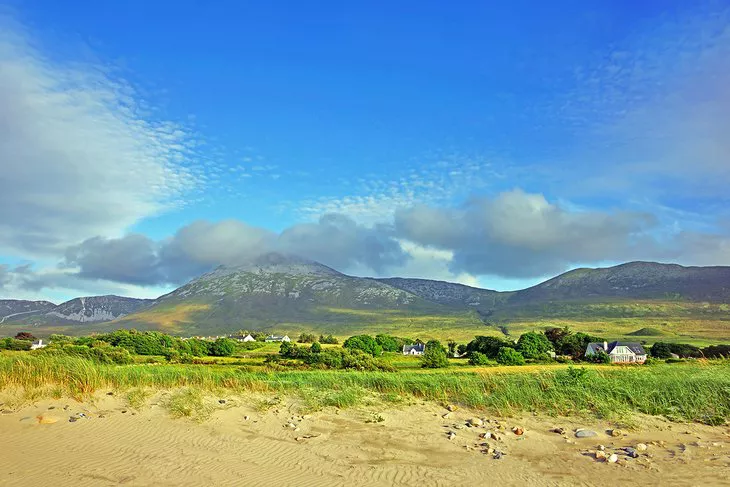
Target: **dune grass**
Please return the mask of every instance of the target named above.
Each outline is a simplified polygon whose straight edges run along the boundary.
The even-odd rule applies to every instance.
[[[302,397],[312,406],[352,407],[375,397],[387,403],[410,398],[455,403],[504,416],[534,411],[552,415],[577,415],[617,419],[636,413],[665,416],[673,420],[720,424],[730,419],[730,361],[699,361],[683,364],[667,364],[639,367],[515,367],[495,369],[448,369],[444,371],[402,370],[398,372],[308,371],[267,372],[252,371],[245,367],[159,364],[103,365],[75,357],[2,353],[0,357],[0,389],[19,389],[32,396],[53,390],[81,400],[100,390],[116,390],[127,391],[141,388],[174,390],[169,408],[181,416],[191,416],[203,411],[201,393],[226,391],[230,393],[275,395],[284,394]]]

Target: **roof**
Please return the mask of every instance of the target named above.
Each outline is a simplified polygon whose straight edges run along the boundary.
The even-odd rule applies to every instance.
[[[636,342],[612,341],[614,342],[607,343],[607,349],[605,350],[602,342],[593,342],[588,345],[586,352],[587,354],[596,353],[603,351],[609,354],[617,347],[621,346],[629,348],[635,355],[647,355],[646,351],[640,343]]]
[[[403,352],[409,352],[413,350],[417,352],[424,352],[425,350],[425,344],[421,343],[415,343],[417,344],[408,345],[404,345],[403,348]]]

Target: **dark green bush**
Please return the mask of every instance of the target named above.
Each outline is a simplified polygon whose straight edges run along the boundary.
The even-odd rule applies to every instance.
[[[353,350],[360,350],[374,356],[382,355],[383,349],[372,336],[366,335],[358,335],[350,337],[343,343],[343,347]]]
[[[476,366],[489,365],[489,360],[486,355],[480,352],[474,351],[469,356],[468,363],[471,365]]]
[[[502,365],[525,365],[525,360],[522,354],[513,348],[509,347],[503,347],[499,349],[496,358],[497,362]]]

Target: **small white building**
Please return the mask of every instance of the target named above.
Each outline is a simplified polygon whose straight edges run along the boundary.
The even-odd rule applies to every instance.
[[[603,343],[598,342],[590,343],[587,347],[585,355],[589,356],[604,352],[610,357],[611,363],[645,363],[648,354],[640,343],[615,341],[610,343],[604,341]]]
[[[425,344],[421,343],[418,343],[410,345],[403,345],[403,355],[422,355],[425,351]]]
[[[250,342],[255,341],[255,338],[250,334],[249,334],[245,336],[242,341],[245,342]]]
[[[281,336],[270,335],[265,338],[266,343],[267,342],[291,342],[290,338],[287,335]]]
[[[34,350],[46,347],[48,345],[42,342],[44,341],[41,339],[38,340],[33,342],[31,346],[31,350]]]

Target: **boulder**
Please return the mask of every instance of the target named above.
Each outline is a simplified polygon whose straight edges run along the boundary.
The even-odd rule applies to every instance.
[[[594,437],[598,435],[595,431],[584,429],[580,429],[576,430],[575,435],[578,438],[585,438]]]
[[[524,434],[524,430],[522,427],[515,426],[512,430],[514,434],[520,436]]]
[[[618,460],[618,455],[614,453],[615,454],[611,454],[607,459],[607,462],[610,463],[616,463]]]

